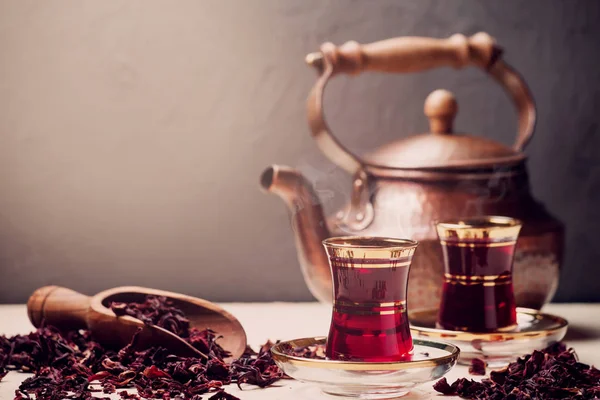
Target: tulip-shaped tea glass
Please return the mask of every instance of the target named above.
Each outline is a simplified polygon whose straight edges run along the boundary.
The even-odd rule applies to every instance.
[[[517,327],[515,300],[512,281],[512,270],[515,247],[521,227],[520,221],[507,217],[485,216],[459,220],[438,222],[436,226],[443,253],[445,272],[441,302],[438,317],[437,326],[444,329],[477,332],[509,331]]]
[[[332,273],[334,293],[332,319],[326,346],[326,355],[328,359],[373,362],[389,362],[409,360],[413,346],[407,314],[406,299],[409,269],[413,255],[417,246],[417,242],[409,240],[372,237],[340,237],[323,240],[328,255]]]

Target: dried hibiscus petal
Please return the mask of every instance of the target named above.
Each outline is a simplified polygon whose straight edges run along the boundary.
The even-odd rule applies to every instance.
[[[171,378],[170,375],[156,367],[157,366],[153,365],[144,370],[143,374],[147,377],[152,379],[155,378]]]
[[[433,387],[436,391],[445,395],[455,395],[456,393],[455,385],[452,385],[448,384],[447,379],[444,377],[435,383]]]
[[[140,398],[137,394],[126,392],[128,391],[122,391],[118,393],[120,394],[118,395],[122,398],[120,399],[128,399],[139,400]]]
[[[472,375],[485,375],[486,373],[486,365],[485,361],[482,360],[477,358],[473,358],[475,359],[472,359],[469,368],[469,373]]]
[[[224,391],[218,391],[218,392],[209,398],[209,400],[241,400],[237,397],[227,393]]]

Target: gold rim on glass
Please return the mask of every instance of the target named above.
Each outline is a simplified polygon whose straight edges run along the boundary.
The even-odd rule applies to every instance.
[[[408,262],[408,266],[418,244],[415,240],[381,237],[357,236],[343,236],[341,237],[333,237],[323,240],[323,244],[329,256],[338,259],[337,261],[349,263],[372,264],[378,262],[386,267],[393,262],[394,266],[400,266],[399,263]]]
[[[410,329],[412,334],[416,336],[439,338],[447,340],[468,342],[473,341],[505,341],[530,339],[551,336],[568,327],[568,321],[560,317],[543,313],[533,309],[523,308],[517,307],[517,314],[524,314],[537,320],[551,320],[556,326],[549,328],[543,329],[519,331],[515,332],[500,330],[493,332],[481,332],[483,333],[460,331],[439,329],[432,327],[427,327],[415,325],[423,321],[423,316],[428,314],[437,313],[437,310],[433,310],[409,312]]]
[[[323,245],[334,248],[350,248],[373,249],[402,249],[413,248],[417,246],[418,242],[413,240],[382,237],[356,236],[344,236],[340,237],[333,237],[323,240]]]
[[[481,216],[479,217],[472,217],[449,220],[436,221],[435,223],[438,235],[440,240],[455,239],[461,240],[466,239],[485,239],[489,240],[508,239],[515,240],[518,236],[522,226],[521,221],[510,217],[500,216]]]
[[[460,351],[458,347],[448,343],[418,339],[413,339],[413,344],[440,349],[448,352],[448,355],[425,360],[389,362],[369,362],[347,361],[320,359],[312,359],[286,354],[283,348],[289,346],[293,348],[321,345],[325,345],[326,341],[326,337],[315,337],[313,338],[305,338],[292,340],[278,343],[271,348],[271,352],[275,361],[306,367],[325,369],[352,370],[353,371],[392,371],[419,368],[430,368],[455,362],[458,358]]]

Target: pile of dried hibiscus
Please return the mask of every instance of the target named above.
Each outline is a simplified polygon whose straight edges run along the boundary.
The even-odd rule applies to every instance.
[[[238,398],[223,391],[223,386],[236,382],[238,386],[243,383],[266,387],[285,376],[275,364],[270,355],[271,342],[266,343],[256,354],[249,347],[243,356],[229,364],[223,361],[230,355],[218,344],[216,334],[209,330],[199,331],[189,327],[189,322],[181,311],[175,308],[164,298],[149,296],[143,304],[119,304],[113,303],[111,307],[117,315],[131,315],[149,324],[155,324],[178,334],[209,357],[208,359],[176,357],[163,348],[153,348],[142,351],[135,350],[135,335],[130,344],[117,352],[106,349],[96,343],[88,331],[74,331],[62,333],[51,327],[43,327],[28,335],[11,337],[0,336],[0,381],[10,369],[34,373],[33,377],[27,378],[15,393],[15,400],[35,398],[49,400],[76,399],[82,400],[109,399],[104,394],[119,392],[122,399],[133,399],[146,398],[199,400],[203,394],[209,393],[209,400],[234,400]],[[126,388],[137,388],[137,394],[127,392]]]
[[[108,399],[104,394],[117,392],[123,400],[146,398],[200,400],[205,393],[209,400],[237,400],[235,396],[225,392],[223,386],[233,383],[240,385],[244,383],[265,387],[285,377],[272,359],[269,350],[273,343],[267,342],[257,353],[248,348],[240,358],[230,363],[223,361],[230,355],[217,343],[218,337],[210,330],[200,331],[189,327],[189,322],[182,311],[174,307],[164,298],[149,295],[144,303],[113,303],[110,308],[118,315],[130,315],[148,324],[158,325],[182,337],[208,357],[204,358],[186,358],[173,355],[163,348],[153,348],[142,351],[135,350],[135,335],[130,344],[118,351],[107,350],[94,341],[88,331],[74,331],[62,333],[51,327],[43,327],[28,335],[9,338],[0,335],[0,381],[10,369],[35,373],[21,384],[15,394],[15,400],[33,399],[50,400],[76,399],[81,400]],[[456,395],[468,399],[496,400],[555,399],[600,399],[600,370],[578,362],[574,351],[559,343],[519,359],[501,371],[492,371],[489,378],[478,382],[464,378],[459,379],[450,386],[444,377],[434,385],[435,390],[446,395]],[[323,358],[321,349],[290,349],[295,355],[312,358]],[[479,362],[472,365],[470,371],[475,374],[485,374],[485,363]],[[136,388],[137,395],[124,389]]]
[[[600,370],[577,361],[577,357],[573,349],[567,349],[563,343],[557,343],[542,351],[534,351],[531,355],[527,355],[510,364],[504,369],[490,372],[490,378],[478,382],[464,378],[457,379],[451,386],[444,377],[433,386],[435,390],[446,395],[457,395],[465,399],[498,400],[504,399],[513,400],[527,400],[542,399],[546,400],[563,399],[575,399],[580,400],[600,398]],[[475,370],[479,370],[483,367],[479,366]]]

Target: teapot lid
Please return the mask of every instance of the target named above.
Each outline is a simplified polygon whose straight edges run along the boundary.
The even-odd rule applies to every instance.
[[[430,132],[413,136],[390,143],[365,156],[368,164],[394,169],[454,169],[490,167],[502,165],[515,164],[525,159],[525,155],[521,152],[495,141],[481,137],[460,133],[453,132],[453,123],[458,110],[458,104],[453,94],[446,90],[436,90],[427,97],[424,106],[424,113],[429,118]]]

